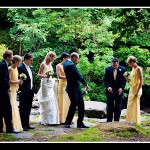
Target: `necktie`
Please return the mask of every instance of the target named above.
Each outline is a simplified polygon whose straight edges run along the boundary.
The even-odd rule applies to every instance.
[[[114,70],[114,80],[116,80],[117,72],[117,70]]]

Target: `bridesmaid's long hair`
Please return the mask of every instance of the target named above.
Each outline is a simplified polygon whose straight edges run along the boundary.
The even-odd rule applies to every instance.
[[[45,58],[44,61],[47,65],[48,64],[51,62],[52,58],[52,57],[56,57],[56,53],[52,51],[51,51],[47,53]]]

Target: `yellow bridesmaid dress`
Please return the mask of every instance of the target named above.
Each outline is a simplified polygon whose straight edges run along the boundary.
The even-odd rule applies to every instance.
[[[139,76],[138,78],[138,74],[137,68],[138,68],[142,69],[140,68],[142,67],[138,67],[136,68],[134,69],[135,68],[132,69],[130,77],[130,87],[128,99],[127,106],[126,121],[130,123],[135,123],[133,124],[139,125],[141,123],[140,116],[140,98],[142,94],[142,86],[140,89],[138,93],[138,96],[135,96],[136,90],[137,92],[138,85],[140,81]]]
[[[10,84],[11,92],[9,92],[11,105],[12,107],[12,122],[14,130],[19,131],[19,132],[23,131],[22,125],[21,122],[19,110],[17,102],[17,91],[19,86],[17,85],[19,84]],[[18,81],[18,72],[17,68],[13,69],[15,68],[12,68],[12,77],[11,75],[10,80],[16,81],[17,79]],[[5,131],[6,127],[4,124],[4,129]]]
[[[66,118],[69,108],[70,104],[70,100],[66,91],[66,87],[67,83],[66,79],[59,79],[58,90],[58,101],[59,111],[60,123],[65,123]],[[65,76],[64,70],[63,69],[63,65],[60,65],[60,72],[61,76]]]

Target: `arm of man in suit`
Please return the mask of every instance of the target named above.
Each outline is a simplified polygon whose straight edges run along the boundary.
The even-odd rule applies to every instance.
[[[16,69],[18,69],[18,75],[22,73],[22,71],[20,70],[22,70],[20,66]]]
[[[106,67],[104,71],[103,81],[106,88],[107,90],[110,86],[108,82],[108,77],[109,79],[108,72],[109,74],[108,69],[108,67]]]
[[[32,68],[31,66],[31,69],[33,77],[33,90],[36,95],[38,91],[38,90],[36,86],[35,77],[36,74]]]
[[[124,88],[126,84],[126,78],[122,75],[122,82],[121,86],[118,91],[120,96],[121,93],[122,94]],[[122,69],[122,73],[123,75],[125,73],[126,69],[125,67],[120,68]]]
[[[78,70],[75,65],[72,65],[72,70],[71,70],[76,78],[85,86],[86,86],[86,90],[88,90],[88,85],[86,81],[83,77]]]
[[[107,80],[108,78],[108,68],[106,67],[104,71],[104,74],[103,79],[105,87],[108,89],[110,86]]]
[[[126,79],[123,75],[123,80],[122,83],[121,87],[123,90],[126,84]],[[126,72],[126,68],[125,67],[121,67],[123,68],[123,74]]]
[[[9,75],[6,73],[8,73],[7,66],[6,64],[2,64],[1,69],[1,75],[2,79],[0,79],[2,82],[1,84],[7,88],[9,91],[10,86],[9,85]],[[8,80],[7,78],[8,75]],[[6,77],[6,75],[7,75],[7,76]],[[4,77],[4,78],[3,79],[3,77]]]
[[[104,74],[103,78],[104,84],[107,90],[111,93],[113,93],[112,87],[109,85],[108,80],[109,76],[108,71],[108,67],[106,67],[104,71]]]

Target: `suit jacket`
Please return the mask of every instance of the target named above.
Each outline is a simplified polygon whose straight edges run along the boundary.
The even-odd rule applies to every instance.
[[[108,87],[112,87],[114,89],[118,90],[120,88],[124,89],[124,88],[126,84],[126,80],[124,76],[123,75],[126,70],[125,67],[119,65],[118,70],[117,68],[117,73],[116,80],[114,80],[113,71],[113,67],[111,66],[106,67],[105,69],[104,78],[103,77],[104,84],[107,90]]]
[[[8,68],[7,64],[5,60],[2,60],[0,63],[0,90],[4,90],[8,91],[10,89],[9,80]]]
[[[31,89],[31,83],[30,85],[31,80],[28,72],[25,65],[24,64],[23,62],[22,64],[20,64],[19,68],[18,66],[18,71],[19,75],[22,73],[26,74],[27,78],[28,79],[24,80],[22,85],[19,85],[19,91],[29,91],[34,90],[34,93],[37,93],[36,89],[35,91],[34,78],[34,73],[31,67],[30,68],[32,72],[33,80],[33,89]]]
[[[64,70],[66,77],[67,81],[67,85],[66,89],[67,93],[69,91],[76,91],[81,90],[80,85],[80,81],[85,87],[87,84],[87,83],[85,79],[83,77],[79,72],[74,63],[69,60],[66,60],[63,65]]]

